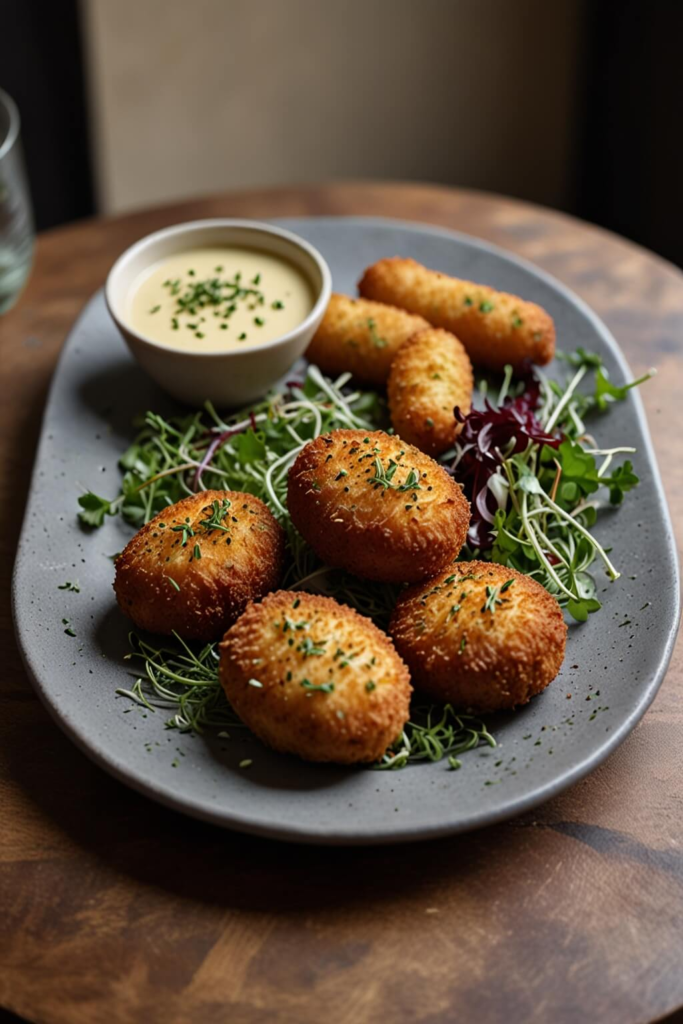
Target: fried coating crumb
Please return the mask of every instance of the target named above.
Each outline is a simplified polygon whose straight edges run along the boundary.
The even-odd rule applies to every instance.
[[[320,368],[322,372],[333,378],[346,371],[351,372],[358,382],[377,387],[385,386],[393,357],[405,340],[414,333],[429,326],[426,320],[390,305],[333,294],[321,324],[306,352],[306,358]]]
[[[499,371],[509,364],[518,371],[526,360],[542,365],[552,361],[555,349],[555,327],[551,316],[538,305],[510,294],[496,291],[491,287],[455,278],[427,268],[413,260],[395,257],[380,260],[366,270],[359,284],[360,294],[366,298],[389,303],[426,318],[432,324],[450,331],[460,339],[475,365]]]
[[[139,628],[166,635],[176,632],[184,639],[217,640],[244,610],[250,600],[259,599],[279,584],[284,566],[285,539],[284,532],[263,502],[250,494],[228,491],[204,491],[184,499],[159,513],[134,536],[117,560],[114,588],[120,608]]]
[[[400,437],[379,431],[338,430],[314,439],[303,448],[291,469],[288,482],[288,507],[293,523],[318,556],[329,565],[346,569],[362,578],[386,582],[415,582],[434,574],[454,560],[464,543],[470,519],[470,506],[459,487],[439,464]]]
[[[456,405],[465,415],[470,411],[474,379],[470,360],[463,346],[455,336],[441,329],[429,328],[414,335],[401,346],[392,364],[387,387],[392,426],[401,437],[431,455],[441,454],[452,446],[461,427],[455,419],[453,411]]]
[[[269,595],[259,604],[252,604],[227,633],[220,648],[220,678],[229,701],[242,720],[262,741],[279,751],[296,755],[307,760],[347,764],[378,761],[399,735],[408,719],[411,688],[407,670],[389,638],[367,618],[328,597],[303,592],[281,591]]]
[[[389,628],[398,651],[409,666],[414,687],[432,699],[451,704],[457,709],[486,713],[509,709],[524,704],[547,687],[559,672],[564,657],[567,630],[559,604],[537,581],[514,570],[494,563],[474,561],[456,564],[425,583],[410,588],[398,599]]]

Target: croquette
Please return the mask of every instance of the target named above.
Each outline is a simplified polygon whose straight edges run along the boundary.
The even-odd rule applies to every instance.
[[[473,561],[455,564],[427,582],[410,588],[401,595],[394,609],[389,630],[399,653],[409,667],[413,684],[417,690],[434,700],[452,705],[459,710],[487,713],[514,708],[544,690],[559,672],[564,656],[567,630],[559,604],[537,581],[514,570],[494,563]]]
[[[325,563],[368,579],[386,582],[416,582],[435,574],[455,558],[464,542],[470,518],[470,507],[462,491],[445,470],[429,457],[394,434],[341,429],[318,437],[304,446],[290,470],[288,482],[288,509],[295,527]]]
[[[474,364],[495,371],[501,371],[508,364],[518,371],[527,360],[544,366],[553,359],[555,347],[555,327],[551,316],[539,306],[513,295],[496,291],[491,287],[455,278],[427,268],[413,260],[396,257],[380,260],[366,270],[359,284],[360,294],[365,298],[389,303],[424,317],[433,325],[450,331],[460,339]]]
[[[139,628],[161,634],[177,633],[184,639],[217,640],[245,609],[249,601],[259,599],[279,585],[284,565],[285,541],[284,532],[264,503],[252,495],[229,491],[204,491],[186,498],[159,513],[134,536],[117,560],[114,588],[120,608]]]
[[[345,763],[376,762],[400,735],[408,719],[411,688],[407,670],[389,638],[366,617],[328,597],[303,592],[281,591],[268,595],[260,604],[251,604],[226,635],[220,647],[220,679],[230,704],[248,727],[270,747],[312,761]]]
[[[441,329],[429,328],[415,334],[401,346],[392,364],[387,387],[392,425],[397,433],[405,440],[431,455],[438,455],[451,448],[462,425],[456,421],[453,410],[456,405],[465,414],[470,411],[474,379],[470,360],[460,341],[453,335]]]
[[[376,387],[384,387],[394,356],[404,341],[415,332],[430,326],[423,318],[386,304],[333,294],[321,324],[306,352],[306,358],[329,376],[336,377],[346,371],[351,372],[358,382]]]

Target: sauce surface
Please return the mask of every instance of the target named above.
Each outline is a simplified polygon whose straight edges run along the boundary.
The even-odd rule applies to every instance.
[[[301,323],[314,307],[314,296],[310,282],[296,266],[274,255],[256,250],[226,246],[194,249],[173,255],[153,265],[141,274],[130,289],[125,317],[132,328],[152,340],[188,351],[214,352],[257,346],[280,337]]]

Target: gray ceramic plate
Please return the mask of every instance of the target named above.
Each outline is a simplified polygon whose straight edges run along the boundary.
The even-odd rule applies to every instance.
[[[528,810],[587,774],[623,740],[651,703],[669,662],[678,619],[678,578],[672,529],[638,394],[620,404],[596,427],[602,445],[633,444],[641,485],[619,511],[603,515],[596,535],[614,546],[613,558],[625,574],[600,594],[604,608],[585,625],[571,628],[564,669],[548,691],[519,712],[491,723],[500,748],[467,754],[460,772],[447,771],[444,763],[417,765],[392,773],[311,765],[268,751],[256,741],[183,736],[164,728],[165,713],[147,713],[114,694],[117,687],[130,685],[124,660],[128,625],[118,613],[113,599],[111,554],[123,548],[131,530],[113,519],[93,535],[82,532],[76,520],[76,497],[87,489],[113,497],[118,487],[117,459],[132,438],[131,418],[148,408],[167,412],[171,406],[130,359],[98,293],[88,304],[65,345],[50,393],[15,569],[14,596],[16,630],[30,676],[51,714],[78,746],[117,778],[164,804],[221,825],[281,839],[340,844],[417,840],[473,829]],[[319,247],[330,264],[336,290],[352,293],[363,267],[381,257],[400,253],[446,272],[484,282],[541,303],[554,316],[562,348],[582,346],[601,352],[615,381],[631,377],[614,339],[593,313],[559,283],[515,257],[470,238],[430,228],[372,219],[301,219],[281,222]],[[79,594],[58,590],[59,583],[77,578],[82,588]],[[64,634],[63,617],[72,623],[76,638]],[[248,772],[237,767],[246,756],[254,761]]]

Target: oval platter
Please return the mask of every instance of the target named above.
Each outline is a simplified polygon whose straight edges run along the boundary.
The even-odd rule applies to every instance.
[[[167,415],[177,411],[133,363],[98,293],[88,303],[65,343],[51,387],[16,561],[13,588],[16,633],[28,673],[54,720],[87,755],[123,782],[171,808],[226,827],[283,840],[338,845],[422,840],[478,828],[530,809],[580,779],[609,755],[637,723],[654,697],[669,663],[679,619],[678,569],[671,525],[639,395],[633,392],[596,426],[603,447],[627,443],[638,448],[633,463],[642,483],[618,511],[602,515],[594,532],[625,571],[615,584],[600,583],[602,610],[583,625],[570,627],[566,659],[561,674],[548,690],[516,713],[487,721],[500,746],[467,753],[461,771],[448,771],[446,762],[417,764],[391,772],[312,765],[271,752],[250,737],[193,736],[165,728],[166,713],[146,711],[115,695],[117,688],[130,686],[130,669],[124,660],[129,624],[118,614],[112,589],[112,555],[123,547],[133,531],[114,518],[94,533],[85,533],[76,519],[76,498],[87,489],[113,497],[118,489],[117,460],[135,435],[132,420],[149,408]],[[316,245],[330,264],[335,290],[352,294],[364,267],[382,257],[399,254],[454,275],[489,284],[542,304],[556,320],[560,348],[597,350],[616,382],[632,377],[614,338],[593,312],[564,286],[524,260],[475,239],[430,227],[368,218],[311,218],[276,221]],[[80,594],[57,589],[65,580],[77,578]],[[247,757],[253,762],[247,772],[238,765]],[[65,634],[64,618],[76,636]]]

